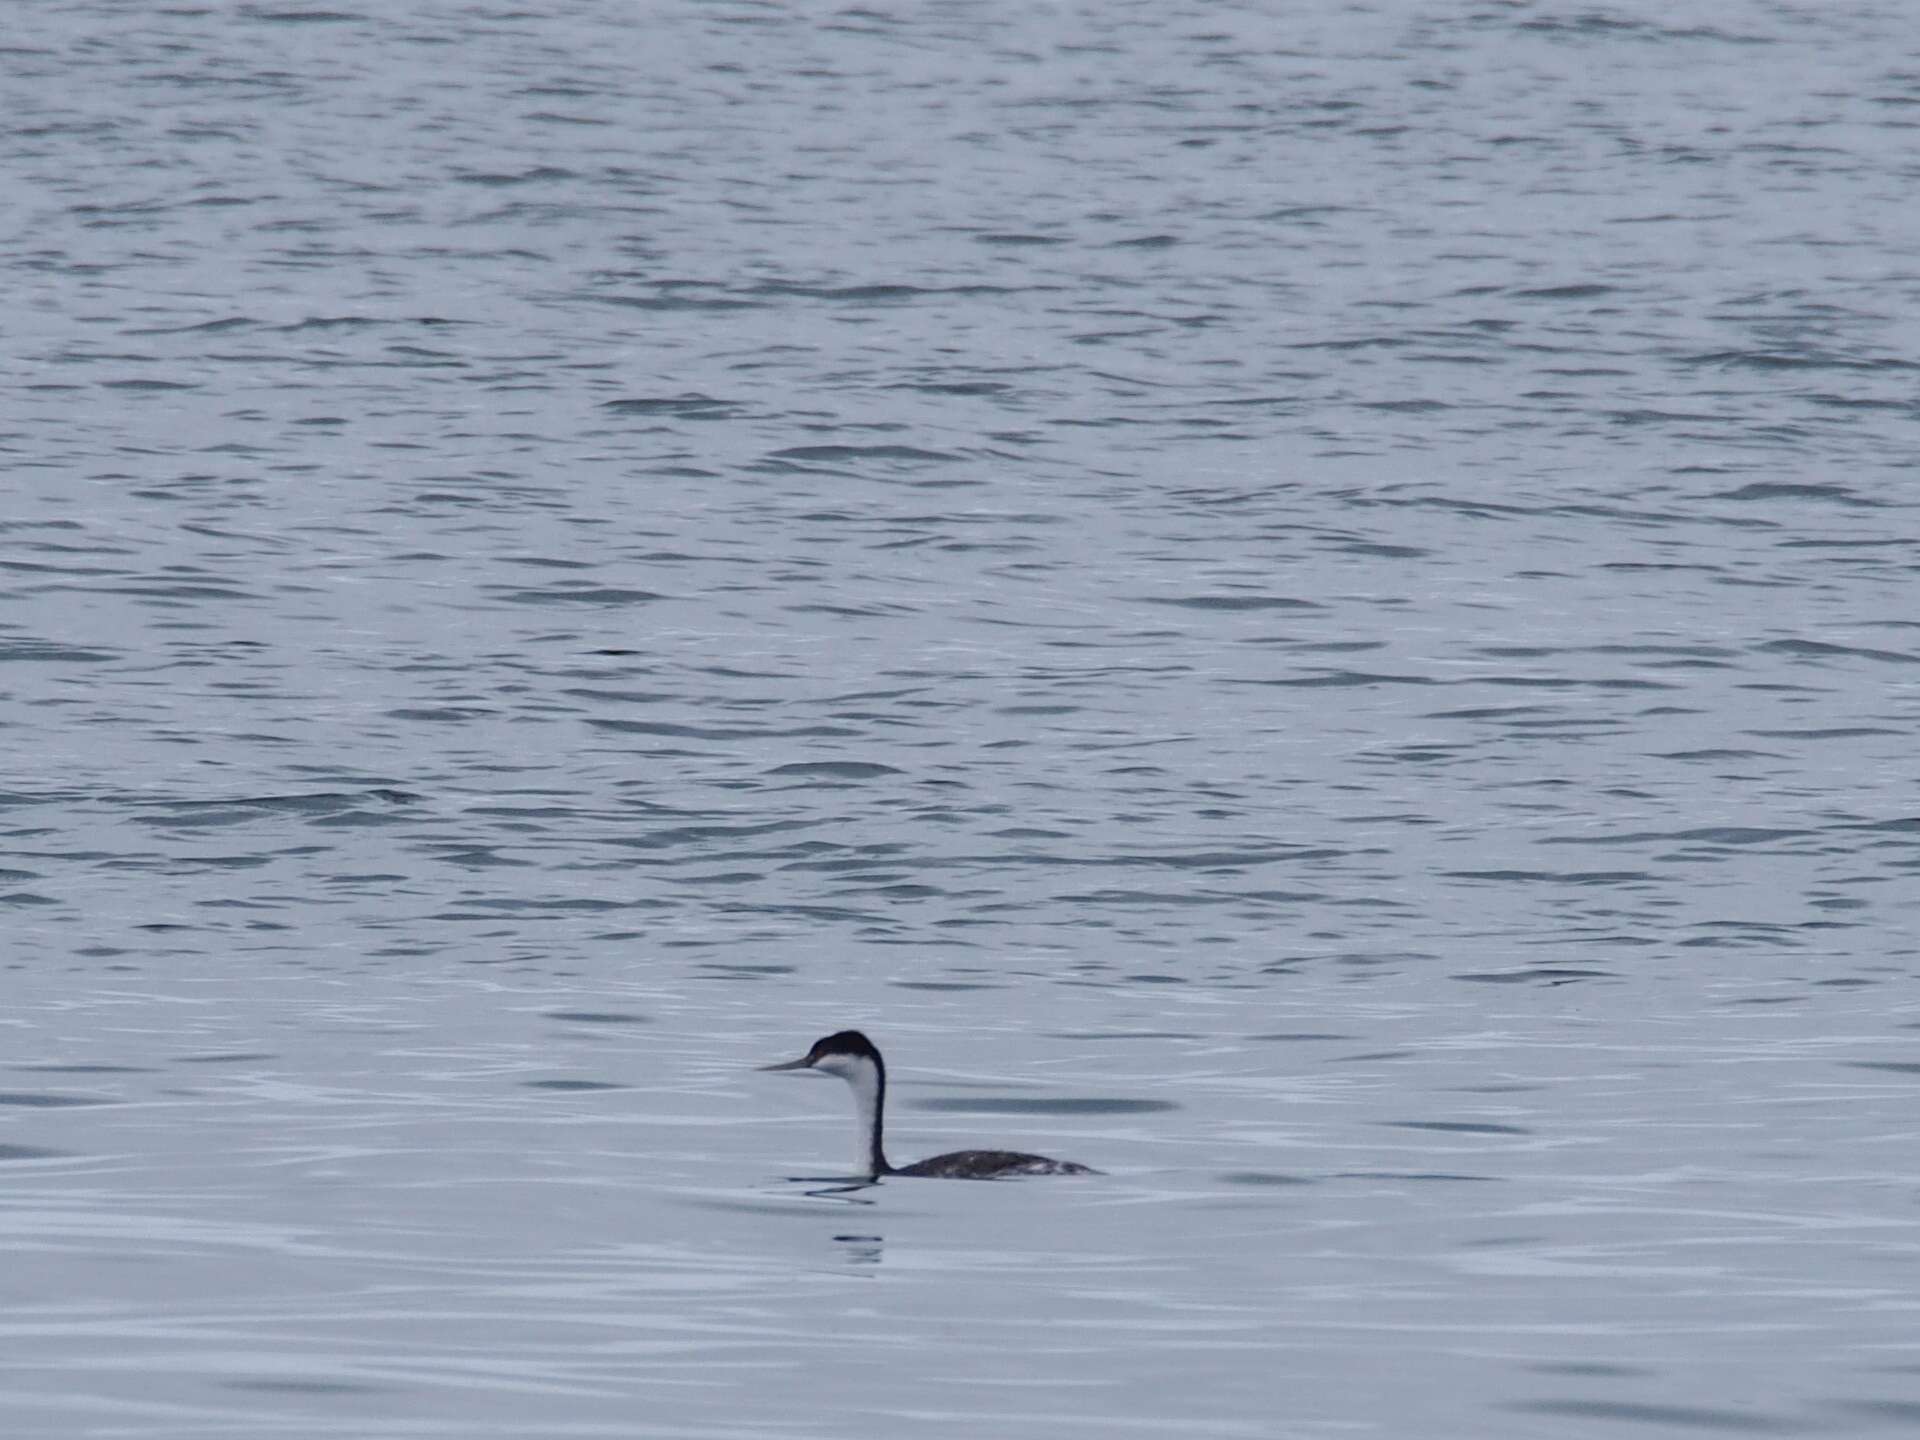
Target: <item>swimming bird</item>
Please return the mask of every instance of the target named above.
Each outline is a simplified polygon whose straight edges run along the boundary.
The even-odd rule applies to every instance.
[[[1100,1173],[1087,1166],[1026,1153],[997,1150],[964,1150],[939,1155],[899,1168],[888,1163],[881,1144],[886,1085],[886,1066],[879,1051],[862,1032],[847,1029],[817,1040],[806,1055],[791,1061],[760,1067],[767,1071],[816,1070],[843,1078],[852,1088],[859,1124],[858,1175],[871,1181],[888,1175],[961,1179],[997,1179],[1021,1176]]]

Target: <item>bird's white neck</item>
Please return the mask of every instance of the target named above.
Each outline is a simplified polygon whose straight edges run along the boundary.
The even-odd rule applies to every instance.
[[[885,1159],[882,1143],[883,1110],[885,1094],[884,1072],[872,1062],[862,1057],[838,1056],[818,1063],[816,1067],[838,1076],[848,1083],[853,1096],[857,1120],[856,1143],[856,1173],[872,1179],[891,1169]]]

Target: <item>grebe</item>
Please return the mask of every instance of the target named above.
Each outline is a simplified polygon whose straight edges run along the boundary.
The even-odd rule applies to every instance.
[[[965,1150],[942,1154],[901,1168],[889,1164],[882,1149],[883,1110],[886,1090],[886,1068],[878,1049],[860,1031],[846,1030],[818,1039],[803,1058],[759,1068],[768,1071],[816,1070],[842,1077],[851,1086],[860,1124],[858,1174],[868,1180],[890,1175],[962,1179],[994,1179],[1033,1175],[1099,1174],[1088,1166],[1030,1154],[997,1150]]]

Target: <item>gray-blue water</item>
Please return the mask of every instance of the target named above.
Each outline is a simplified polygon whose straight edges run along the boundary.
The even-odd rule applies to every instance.
[[[0,35],[4,415],[0,415],[0,1426],[8,1436],[196,1440],[1199,1436],[1319,1440],[1909,1433],[1920,1419],[1920,496],[1920,17],[1897,3],[911,5],[347,3],[338,7],[15,4]],[[888,1049],[896,1161],[971,1143],[1035,1149],[1099,1166],[1104,1178],[815,1192],[851,1145],[842,1087],[752,1071],[848,1024]]]

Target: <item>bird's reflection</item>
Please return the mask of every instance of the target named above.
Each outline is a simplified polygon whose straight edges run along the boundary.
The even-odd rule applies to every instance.
[[[811,1187],[800,1192],[811,1198],[823,1198],[851,1204],[870,1205],[875,1203],[873,1198],[862,1196],[861,1192],[878,1189],[878,1181],[861,1177],[822,1177],[792,1176],[786,1178],[789,1183]]]
[[[883,1253],[884,1237],[876,1234],[843,1234],[832,1237],[836,1243],[845,1246],[844,1258],[849,1264],[863,1266],[875,1266],[881,1263]]]

